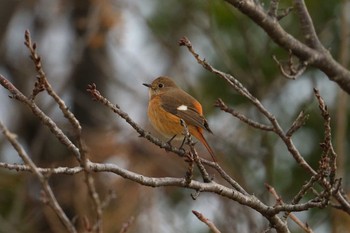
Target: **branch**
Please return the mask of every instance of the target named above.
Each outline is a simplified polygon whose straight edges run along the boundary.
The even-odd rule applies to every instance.
[[[46,77],[46,75],[42,67],[41,58],[38,54],[36,50],[37,46],[35,42],[34,44],[31,39],[30,33],[27,29],[25,32],[25,40],[24,44],[26,45],[30,52],[30,56],[34,63],[36,69],[38,73],[37,80],[34,87],[32,95],[30,99],[34,100],[36,96],[40,92],[44,90],[53,98],[58,105],[60,109],[64,115],[65,119],[66,117],[77,132],[78,130],[77,134],[80,134],[81,128],[79,121],[75,118],[74,114],[70,111],[63,101],[53,89],[51,85],[48,81]]]
[[[43,90],[47,90],[46,91],[50,97],[51,96],[58,105],[65,118],[69,121],[73,128],[75,135],[76,142],[80,153],[77,157],[79,162],[84,169],[85,181],[88,189],[89,195],[92,200],[96,214],[96,222],[94,225],[94,231],[102,233],[102,211],[101,202],[95,186],[94,178],[86,166],[87,159],[86,150],[84,147],[84,144],[81,137],[81,130],[82,128],[79,122],[74,115],[68,108],[65,103],[53,89],[47,78],[42,66],[41,62],[41,58],[35,49],[37,48],[36,44],[32,42],[30,34],[27,29],[25,32],[25,44],[29,50],[31,55],[30,56],[33,61],[38,74],[37,78],[31,99],[34,101],[36,95]]]
[[[134,219],[135,219],[132,215],[127,222],[123,223],[121,230],[120,229],[119,233],[125,233],[127,232],[134,221]]]
[[[190,41],[186,37],[182,37],[179,42],[179,46],[186,46],[187,48],[197,61],[200,64],[206,69],[211,72],[217,75],[221,78],[228,82],[228,84],[236,90],[240,94],[248,99],[267,119],[271,124],[273,128],[273,132],[275,132],[284,142],[287,148],[290,153],[298,163],[303,168],[312,175],[316,175],[316,172],[304,159],[299,152],[290,138],[286,136],[282,128],[279,124],[275,116],[268,111],[257,98],[250,93],[236,78],[231,75],[216,69],[203,59],[201,59],[199,55],[195,52]]]
[[[213,222],[208,219],[202,214],[200,212],[193,210],[192,209],[192,213],[201,221],[206,224],[213,233],[221,233],[218,228],[217,228]]]
[[[318,175],[314,176],[312,176],[309,181],[304,184],[297,194],[296,194],[291,203],[294,204],[296,204],[300,202],[300,201],[313,186],[320,178],[320,176]],[[284,216],[284,219],[287,219],[288,215],[289,217],[290,212],[286,212]]]
[[[206,160],[201,161],[205,164],[210,166],[216,170],[224,180],[225,180],[236,190],[240,192],[245,195],[249,195],[247,191],[240,186],[235,180],[224,171],[218,163],[216,163]]]
[[[350,71],[345,68],[336,61],[334,59],[324,47],[319,48],[320,46],[316,39],[309,39],[310,43],[314,43],[317,49],[308,46],[297,39],[290,34],[286,32],[275,18],[270,16],[260,5],[250,0],[224,0],[232,5],[247,16],[264,30],[273,41],[287,51],[290,51],[302,61],[308,61],[308,64],[313,66],[321,70],[327,75],[329,79],[335,82],[345,91],[350,95]],[[304,30],[310,30],[307,34],[313,38],[315,35],[313,26],[310,26],[311,21],[303,0],[294,0],[295,5],[300,8],[298,11],[299,17],[303,17],[306,24]]]
[[[231,114],[233,116],[237,118],[243,122],[255,128],[266,131],[273,131],[274,129],[273,127],[268,125],[262,124],[248,118],[242,114],[229,107],[219,98],[215,103],[214,106],[219,107],[221,110]]]
[[[96,163],[88,161],[87,165],[89,170],[96,172],[107,172],[114,173],[124,178],[138,183],[145,186],[156,187],[173,186],[187,188],[197,191],[215,193],[219,195],[230,199],[236,201],[241,204],[251,207],[261,213],[269,215],[274,215],[286,211],[303,211],[309,209],[310,207],[319,207],[319,203],[305,203],[297,205],[280,205],[272,207],[267,206],[253,195],[245,194],[229,188],[214,181],[207,183],[203,183],[192,179],[190,183],[184,178],[162,177],[163,178],[150,177],[136,173],[120,167],[116,164],[104,163]],[[84,171],[81,167],[74,167],[72,168],[64,167],[58,168],[38,168],[39,171],[43,171],[43,173],[60,174],[73,175]],[[24,165],[15,167],[22,169],[19,171],[28,171],[33,172],[27,167],[21,167]],[[16,169],[11,166],[7,166],[11,169]]]
[[[293,0],[294,4],[294,8],[298,16],[300,23],[301,29],[306,41],[306,44],[310,47],[315,49],[319,51],[323,51],[324,47],[323,46],[319,40],[314,27],[312,19],[305,4],[305,0]]]
[[[58,174],[73,175],[79,173],[83,171],[83,168],[79,166],[80,167],[61,167],[49,168],[45,168],[37,167],[37,169],[40,173],[44,175],[49,174]],[[1,162],[0,163],[0,167],[5,168],[9,170],[14,170],[18,172],[32,172],[31,167],[25,164],[12,164]]]
[[[323,157],[327,157],[328,162],[326,166],[329,166],[330,174],[329,173],[330,180],[330,184],[333,185],[335,181],[335,178],[337,166],[336,163],[337,159],[337,155],[333,147],[332,140],[331,142],[332,137],[331,132],[331,119],[327,106],[324,101],[322,97],[321,97],[319,92],[315,87],[314,92],[316,97],[319,103],[319,107],[321,111],[321,114],[324,119],[324,126],[325,130],[324,141],[320,145],[324,152]]]
[[[221,78],[228,82],[238,93],[245,97],[255,105],[258,110],[269,120],[273,128],[273,132],[277,134],[282,140],[290,153],[299,165],[304,169],[312,176],[314,176],[318,174],[305,160],[295,146],[290,136],[293,131],[298,129],[299,125],[292,126],[289,132],[285,133],[275,117],[275,116],[268,111],[257,98],[252,95],[236,78],[231,75],[218,70],[213,67],[207,62],[198,55],[194,50],[190,41],[186,37],[180,38],[179,45],[182,46],[186,46],[187,48],[197,61],[201,65],[206,69],[211,72],[217,75]],[[337,187],[333,187],[334,184],[330,184],[327,180],[323,179],[320,182],[322,186],[334,196],[336,200],[340,203],[343,208],[343,210],[350,214],[350,203],[346,198],[343,193],[341,193]],[[335,167],[335,163],[332,163],[332,166]]]
[[[97,217],[96,224],[95,224],[97,232],[102,232],[101,225],[102,227],[102,211],[100,199],[95,187],[93,178],[89,171],[87,170],[85,165],[87,158],[81,137],[81,126],[79,122],[65,104],[63,100],[56,93],[48,81],[42,66],[41,59],[36,50],[37,46],[32,40],[29,31],[25,30],[25,44],[30,52],[30,56],[35,66],[37,73],[38,73],[37,80],[33,89],[32,95],[28,98],[25,96],[7,80],[4,77],[0,76],[0,83],[12,93],[12,97],[26,104],[32,111],[34,115],[38,117],[40,121],[50,129],[50,130],[58,139],[62,143],[73,153],[78,161],[84,169],[85,172],[86,184],[88,188],[90,196],[93,201]],[[45,90],[51,96],[58,105],[65,118],[69,121],[73,128],[78,146],[75,146],[55,123],[52,119],[47,116],[34,102],[36,95]]]
[[[277,59],[275,55],[272,56],[273,59],[277,64],[283,76],[289,79],[293,79],[294,80],[300,77],[305,71],[307,67],[308,63],[307,61],[300,61],[298,65],[295,65],[293,61],[293,55],[290,50],[288,61],[286,65],[281,62]]]
[[[306,121],[309,117],[309,115],[304,113],[304,111],[301,111],[294,122],[293,122],[291,127],[288,130],[286,134],[286,136],[290,138],[294,133],[304,125]]]
[[[43,124],[47,126],[52,133],[66,148],[74,154],[78,161],[79,159],[80,161],[80,154],[79,150],[73,143],[63,132],[50,117],[49,117],[37,106],[33,100],[28,98],[21,92],[8,80],[0,74],[0,84],[10,92],[11,94],[10,98],[13,98],[25,104],[32,112],[34,116],[38,117],[38,118]]]
[[[306,232],[309,233],[313,233],[312,229],[306,224],[305,224],[298,219],[294,214],[289,214],[289,217],[298,225]],[[271,185],[267,184],[265,184],[265,186],[268,190],[275,198],[277,203],[280,204],[284,204],[283,200],[277,193],[275,189]]]
[[[195,144],[192,140],[191,134],[190,134],[187,126],[184,120],[180,118],[180,122],[181,124],[184,128],[184,141],[190,148],[190,153],[189,151],[190,159],[195,162],[202,176],[204,182],[211,182],[212,179],[210,177],[208,173],[202,163],[194,146]],[[181,145],[180,149],[182,147]]]
[[[40,182],[44,191],[45,195],[45,199],[54,212],[63,224],[67,230],[67,231],[72,233],[76,233],[77,231],[64,212],[57,201],[51,188],[48,183],[47,178],[39,171],[37,167],[27,154],[24,149],[16,139],[16,135],[12,133],[3,125],[0,120],[0,129],[5,137],[11,144],[21,158],[29,168],[33,172]]]

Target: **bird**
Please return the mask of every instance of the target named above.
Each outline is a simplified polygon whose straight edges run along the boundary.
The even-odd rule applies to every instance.
[[[176,84],[170,77],[164,76],[160,76],[152,81],[151,84],[143,83],[144,86],[148,87],[149,91],[148,113],[148,117],[153,127],[163,136],[171,139],[167,142],[170,143],[173,139],[178,140],[184,140],[184,127],[181,123],[181,119],[185,122],[189,133],[201,142],[206,148],[210,154],[214,162],[216,162],[215,154],[203,135],[204,130],[212,134],[212,132],[207,121],[203,115],[202,105],[196,99],[176,85]]]

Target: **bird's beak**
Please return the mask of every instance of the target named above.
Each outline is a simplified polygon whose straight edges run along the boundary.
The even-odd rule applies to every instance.
[[[143,83],[143,85],[149,88],[151,87],[151,84]]]

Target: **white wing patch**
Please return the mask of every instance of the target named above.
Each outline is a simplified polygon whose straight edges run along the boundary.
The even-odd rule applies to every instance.
[[[188,109],[189,108],[185,105],[179,105],[181,106],[177,107],[177,110],[182,111],[187,111]]]

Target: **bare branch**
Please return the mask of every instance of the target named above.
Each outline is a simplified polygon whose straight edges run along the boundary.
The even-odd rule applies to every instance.
[[[305,71],[307,67],[308,63],[307,61],[300,61],[298,65],[294,64],[293,59],[293,55],[290,50],[289,58],[287,64],[282,64],[282,62],[277,59],[275,55],[272,56],[274,61],[276,62],[283,76],[289,79],[293,79],[294,80],[300,77]]]
[[[270,121],[273,128],[273,132],[277,134],[282,140],[290,153],[299,165],[305,169],[310,175],[314,176],[318,174],[305,160],[300,153],[289,136],[285,134],[274,115],[269,112],[261,103],[258,99],[251,94],[238,80],[231,75],[220,71],[216,69],[203,59],[195,52],[190,41],[186,37],[180,38],[179,45],[182,46],[186,46],[190,52],[194,57],[197,61],[200,64],[206,69],[211,72],[217,75],[225,80],[240,94],[245,97],[252,102],[261,113]],[[350,204],[344,195],[337,189],[336,193],[335,191],[330,192],[341,205],[343,206],[343,210],[350,214]],[[326,180],[322,178],[321,183],[326,191],[333,190],[332,185]],[[332,165],[334,168],[335,164]]]
[[[242,114],[238,112],[237,113],[234,109],[230,108],[219,98],[215,103],[214,106],[218,107],[222,110],[228,113],[229,113],[243,122],[255,128],[266,131],[273,131],[274,129],[273,127],[268,125],[262,124],[248,118]]]
[[[293,123],[292,125],[289,129],[286,134],[286,136],[290,138],[295,132],[303,126],[309,117],[309,115],[304,113],[304,111],[301,111],[296,119]]]
[[[181,124],[184,128],[184,133],[185,137],[184,139],[187,145],[189,145],[190,149],[190,155],[191,159],[195,162],[202,176],[204,182],[211,182],[210,176],[209,175],[202,163],[194,146],[195,144],[192,140],[191,134],[189,132],[187,125],[183,119],[179,119]]]
[[[188,168],[186,172],[185,177],[187,183],[190,183],[193,178],[194,165],[194,161],[193,154],[191,153],[186,154],[187,158],[185,160],[185,162],[189,163],[188,164]]]
[[[43,168],[37,167],[37,170],[42,174],[60,174],[73,175],[79,173],[83,171],[83,168],[79,166],[80,167],[63,167],[47,168]],[[28,165],[18,164],[12,164],[1,162],[0,163],[0,167],[5,168],[9,170],[15,170],[19,172],[26,171],[26,172],[30,172],[32,171],[30,167]]]
[[[275,18],[269,16],[261,6],[253,1],[229,0],[224,0],[235,7],[241,12],[246,15],[264,30],[274,42],[289,52],[290,49],[294,55],[298,57],[302,61],[308,61],[308,64],[313,66],[321,70],[327,75],[329,79],[335,82],[344,90],[349,94],[350,92],[350,71],[341,65],[331,56],[327,50],[322,47],[321,48],[317,39],[315,39],[315,34],[313,26],[311,25],[312,21],[307,11],[304,1],[300,0],[294,0],[295,7],[298,7],[298,14],[306,24],[303,30],[305,30],[304,34],[311,38],[307,40],[314,45],[310,47],[297,39],[290,34],[286,32]]]
[[[132,224],[133,224],[135,218],[132,216],[131,216],[128,221],[124,223],[120,231],[118,232],[121,233],[127,233],[127,232]]]
[[[74,115],[68,108],[64,102],[57,94],[53,89],[51,85],[47,79],[41,63],[41,58],[36,51],[37,47],[35,43],[32,43],[32,39],[28,30],[25,30],[25,44],[29,50],[36,69],[38,73],[37,81],[36,81],[32,96],[30,98],[34,103],[35,96],[40,92],[44,90],[53,98],[59,107],[63,114],[66,119],[68,119],[74,130],[77,143],[80,154],[76,156],[76,157],[84,169],[85,178],[86,184],[88,188],[89,194],[93,202],[96,214],[96,224],[94,224],[94,231],[102,233],[102,213],[101,202],[98,194],[95,187],[94,180],[90,172],[86,168],[86,164],[87,158],[84,146],[81,137],[81,126],[79,122]]]
[[[27,154],[24,149],[16,139],[16,135],[12,133],[0,122],[0,129],[6,138],[11,144],[21,158],[27,165],[30,169],[36,176],[39,180],[45,193],[47,202],[52,209],[65,227],[68,231],[72,233],[76,233],[77,231],[64,212],[57,201],[51,188],[49,185],[47,180],[43,174],[39,171],[37,167]]]
[[[265,213],[271,223],[277,227],[276,229],[281,229],[281,232],[289,232],[286,226],[276,214],[282,211],[293,210],[294,206],[281,206],[276,208],[272,208],[264,204],[258,199],[254,195],[244,194],[235,190],[226,187],[213,181],[209,183],[204,183],[193,180],[189,183],[186,178],[173,178],[169,177],[159,178],[149,177],[129,171],[120,167],[115,164],[105,164],[95,163],[88,161],[87,165],[89,170],[96,172],[107,172],[114,173],[122,177],[146,186],[156,187],[167,186],[174,186],[188,188],[199,192],[212,192],[236,201],[241,204],[251,207],[261,213]],[[48,169],[38,168],[42,171],[47,172],[51,171],[54,174],[66,174],[71,175],[84,171],[79,167],[74,168],[60,168]],[[302,211],[306,209],[299,206],[298,205],[294,211]]]
[[[292,140],[286,136],[283,130],[274,115],[269,112],[262,104],[259,100],[250,93],[236,78],[231,75],[218,70],[213,67],[207,62],[198,55],[194,50],[191,43],[188,38],[182,37],[179,42],[179,46],[186,46],[187,48],[195,58],[199,64],[201,64],[204,68],[213,73],[217,75],[221,78],[225,80],[240,94],[245,97],[255,105],[258,110],[269,120],[273,128],[273,132],[275,132],[284,142],[288,149],[290,153],[299,164],[307,171],[312,175],[316,175],[316,172],[305,160],[295,146]]]
[[[298,219],[294,214],[289,214],[289,217],[298,225],[306,232],[309,233],[313,233],[313,230],[306,224],[305,224]],[[270,193],[275,197],[277,204],[281,205],[284,204],[283,200],[278,194],[275,189],[271,185],[267,184],[265,184],[265,186]]]
[[[208,219],[201,213],[197,211],[193,210],[192,209],[192,213],[201,221],[206,224],[213,233],[221,233],[218,228],[217,228],[213,222]]]
[[[285,217],[290,214],[294,221],[298,221],[291,212],[305,211],[314,208],[322,208],[328,205],[332,196],[339,202],[342,209],[349,212],[350,210],[348,201],[341,192],[341,180],[335,179],[336,163],[336,156],[331,141],[330,117],[327,108],[317,90],[315,92],[325,123],[325,139],[321,145],[324,153],[320,161],[320,166],[317,172],[306,162],[294,145],[291,137],[304,123],[307,117],[302,111],[288,131],[284,132],[274,115],[269,112],[257,98],[253,95],[234,77],[214,68],[194,51],[190,41],[185,37],[180,40],[179,44],[187,47],[197,61],[206,69],[224,79],[240,94],[245,97],[264,115],[271,125],[261,124],[228,107],[220,98],[216,105],[252,127],[263,130],[273,132],[282,139],[290,153],[301,166],[312,175],[310,180],[305,184],[294,198],[291,204],[286,204],[277,194],[275,190],[271,191],[275,193],[277,204],[269,207],[254,196],[249,194],[216,163],[200,158],[196,152],[185,122],[181,121],[184,128],[185,141],[190,147],[189,153],[165,143],[154,137],[140,127],[123,111],[101,95],[94,84],[88,86],[87,90],[95,100],[99,101],[120,116],[129,124],[143,137],[162,148],[173,152],[181,157],[187,156],[190,160],[188,171],[185,178],[172,178],[168,177],[160,178],[149,177],[123,169],[113,164],[105,164],[93,163],[89,161],[87,151],[81,138],[81,127],[79,122],[69,110],[63,101],[53,90],[47,79],[42,67],[41,59],[36,51],[37,45],[31,41],[29,32],[25,33],[25,43],[31,53],[31,57],[38,72],[38,78],[31,97],[27,98],[4,77],[0,75],[0,84],[10,91],[11,97],[24,103],[32,110],[33,114],[39,118],[65,146],[71,150],[80,163],[80,167],[66,168],[38,168],[25,153],[11,133],[0,123],[0,127],[6,137],[12,144],[24,161],[26,165],[0,163],[0,167],[32,172],[36,175],[42,184],[44,191],[43,199],[52,207],[67,229],[71,231],[69,224],[75,229],[73,225],[65,216],[55,198],[47,181],[47,177],[53,174],[76,174],[84,171],[89,194],[92,199],[97,216],[95,222],[90,224],[89,218],[85,218],[85,228],[90,231],[102,232],[102,209],[105,204],[101,202],[94,183],[92,172],[107,172],[114,173],[142,185],[154,187],[167,186],[173,186],[191,189],[196,192],[192,197],[197,198],[201,192],[210,192],[230,199],[255,210],[263,215],[270,222],[270,226],[278,232],[289,232],[286,222],[278,215],[282,212],[286,212]],[[64,115],[72,125],[75,131],[77,142],[75,146],[60,129],[34,102],[35,96],[45,90],[56,101]],[[212,180],[203,165],[212,166],[233,188],[227,187]],[[315,193],[316,197],[304,203],[298,203],[306,193],[311,190],[316,182],[322,185],[323,190]],[[203,176],[204,183],[192,179],[194,162]],[[201,214],[194,211],[197,217],[204,222],[215,232],[219,232],[215,226]],[[305,71],[294,67],[290,56],[289,65],[288,63],[292,75]],[[301,226],[308,232],[312,232],[307,225]],[[120,232],[127,232],[129,225]],[[278,0],[273,3],[278,9]]]
[[[34,63],[36,69],[38,73],[37,79],[38,79],[35,84],[32,95],[30,99],[34,100],[34,99],[38,93],[44,90],[46,90],[49,95],[53,98],[58,105],[60,109],[64,115],[70,122],[76,131],[78,131],[77,134],[80,134],[81,128],[79,121],[75,118],[73,114],[68,108],[63,101],[53,89],[51,85],[48,81],[46,77],[46,75],[42,67],[41,58],[36,51],[37,47],[35,43],[32,43],[30,33],[27,29],[25,32],[25,44],[29,50],[31,54],[30,56]]]
[[[80,161],[80,154],[79,150],[73,143],[63,132],[50,117],[47,116],[34,102],[34,101],[28,98],[21,92],[9,81],[4,77],[0,74],[0,84],[5,88],[12,94],[11,97],[25,104],[41,122],[49,128],[49,129],[58,140],[69,150],[74,154],[78,161],[79,159]]]
[[[332,137],[331,132],[331,119],[327,106],[324,101],[319,92],[317,89],[314,89],[314,92],[317,99],[319,103],[319,107],[321,111],[321,114],[324,119],[324,127],[325,129],[324,142],[320,144],[324,152],[323,157],[327,157],[329,162],[326,164],[329,164],[330,168],[330,184],[333,185],[335,181],[335,178],[337,166],[336,163],[337,159],[337,155],[333,147],[332,140],[331,142]]]
[[[169,178],[171,177],[157,178],[149,177],[132,172],[122,168],[114,164],[106,164],[94,163],[89,161],[87,165],[88,165],[89,170],[96,172],[111,172],[143,185],[154,187],[169,186],[173,186],[189,188],[198,191],[198,195],[201,192],[212,192],[236,201],[242,204],[250,207],[265,215],[273,217],[268,217],[269,221],[276,222],[281,229],[285,229],[284,226],[275,215],[281,212],[285,212],[304,211],[316,207],[323,207],[322,203],[314,200],[301,204],[284,204],[271,207],[266,206],[253,196],[246,194],[242,194],[226,187],[213,181],[209,183],[203,183],[193,180],[189,183],[185,178]],[[84,171],[79,167],[74,168],[46,169],[40,168],[39,169],[46,172],[51,170],[53,174],[67,174],[71,175]],[[290,232],[288,231],[280,231],[283,232]]]
[[[314,176],[312,176],[308,182],[306,182],[295,196],[292,201],[292,205],[293,204],[299,203],[299,202],[313,186],[320,178],[320,176],[318,175]]]
[[[249,195],[247,191],[240,186],[235,180],[226,173],[218,163],[215,163],[207,160],[203,160],[202,162],[207,165],[210,166],[216,170],[224,180],[225,180],[235,189],[245,195]]]
[[[314,27],[312,19],[305,4],[305,0],[293,0],[295,12],[298,14],[301,28],[304,36],[306,40],[306,44],[312,48],[313,48],[319,51],[323,51],[324,47],[323,46],[319,40]]]

